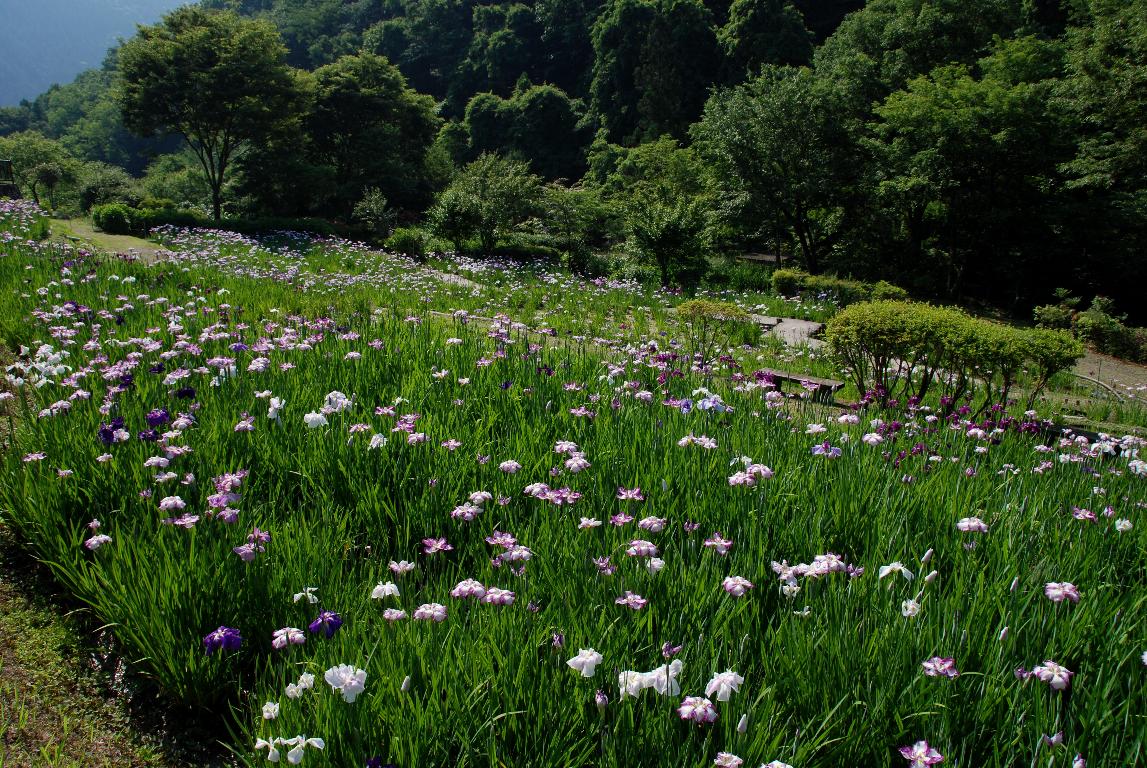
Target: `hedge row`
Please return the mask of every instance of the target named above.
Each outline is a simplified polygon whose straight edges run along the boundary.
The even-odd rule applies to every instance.
[[[145,236],[154,228],[166,225],[178,227],[207,227],[247,234],[257,234],[270,231],[285,230],[308,232],[324,236],[354,236],[362,234],[356,230],[321,219],[272,217],[254,218],[225,218],[217,222],[196,212],[171,208],[137,208],[120,203],[92,207],[91,215],[95,226],[106,233]]]
[[[980,398],[978,413],[994,403],[1006,403],[1011,389],[1024,374],[1029,391],[1028,408],[1053,375],[1072,366],[1084,353],[1084,347],[1068,333],[1044,329],[1022,329],[972,317],[957,309],[903,301],[880,301],[854,304],[841,311],[827,325],[825,333],[833,353],[845,364],[859,391],[886,406],[892,399],[922,398],[938,390],[945,406],[952,407],[964,398]]]
[[[812,275],[797,269],[781,268],[772,272],[772,288],[778,294],[784,296],[792,296],[809,293],[830,295],[843,307],[857,302],[875,300],[908,300],[908,291],[883,280],[875,283],[843,279],[831,276],[819,275]]]

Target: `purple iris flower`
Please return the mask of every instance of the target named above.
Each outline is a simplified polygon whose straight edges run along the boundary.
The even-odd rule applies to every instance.
[[[316,619],[309,624],[309,630],[313,633],[324,631],[327,638],[332,637],[337,630],[342,626],[343,620],[334,611],[323,610]]]
[[[167,423],[170,419],[170,415],[166,409],[160,408],[149,411],[145,418],[149,426],[153,428],[157,428]]]
[[[842,451],[840,448],[832,446],[827,440],[821,444],[817,445],[812,448],[812,455],[818,455],[826,457],[824,458],[832,459],[840,457],[842,455]]]
[[[138,433],[138,437],[141,441],[152,442],[158,441],[160,436],[158,431],[154,429],[148,429]]]
[[[239,629],[221,626],[219,628],[205,636],[203,639],[206,655],[212,655],[214,651],[221,649],[228,651],[234,651],[240,648],[242,640]]]
[[[174,394],[177,398],[184,399],[193,399],[196,395],[196,391],[194,387],[187,386],[177,389]]]
[[[124,418],[118,417],[113,419],[110,423],[101,424],[98,433],[99,439],[106,445],[111,445],[115,439],[115,432],[123,428],[124,424]]]

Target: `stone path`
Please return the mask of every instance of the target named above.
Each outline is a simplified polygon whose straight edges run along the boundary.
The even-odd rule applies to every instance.
[[[751,315],[752,319],[764,328],[766,335],[771,335],[780,339],[790,346],[806,345],[813,349],[821,349],[825,343],[820,339],[813,337],[823,329],[823,323],[792,318],[781,318],[758,315]]]

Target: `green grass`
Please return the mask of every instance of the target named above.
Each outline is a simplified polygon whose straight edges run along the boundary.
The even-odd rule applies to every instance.
[[[259,244],[232,236],[215,243],[198,236],[181,244],[187,255],[152,267],[88,259],[64,268],[72,254],[16,243],[0,259],[0,316],[20,319],[5,328],[9,342],[30,345],[19,364],[35,398],[0,402],[15,428],[0,480],[2,518],[67,591],[112,630],[135,667],[176,701],[217,715],[219,732],[243,764],[262,765],[256,739],[321,737],[326,748],[307,748],[303,765],[363,765],[371,755],[399,765],[530,766],[706,766],[723,750],[758,765],[777,759],[801,768],[905,765],[896,748],[925,738],[960,766],[1041,765],[1082,752],[1091,767],[1138,765],[1147,736],[1147,492],[1133,439],[1117,455],[1070,442],[1044,446],[1020,418],[973,424],[937,420],[927,409],[858,413],[855,424],[807,401],[779,399],[752,383],[751,369],[787,363],[830,372],[829,361],[784,349],[745,350],[707,371],[693,371],[668,295],[490,267],[459,270],[483,289],[447,283],[407,262],[336,244]],[[664,644],[681,645],[680,693],[621,698],[617,675],[662,666]],[[710,726],[683,722],[676,709],[725,669],[745,678]],[[784,591],[772,562],[811,563],[830,552],[842,561],[830,574],[798,576]],[[513,605],[497,606],[449,595],[464,578],[515,592]],[[352,705],[323,680],[340,663],[366,671],[365,689]],[[1058,661],[1076,674],[1064,693],[1014,672]],[[385,620],[384,608],[414,612],[428,602],[447,605],[446,621]],[[243,637],[238,650],[204,653],[204,636],[224,625]],[[522,492],[536,482],[582,494],[572,507]],[[353,400],[314,429],[304,422],[336,390]],[[584,647],[605,657],[591,680],[565,664]],[[920,663],[934,655],[956,659],[956,679],[926,677]],[[306,630],[321,610],[335,610],[345,623],[330,638]],[[256,526],[272,537],[248,563],[233,552]],[[150,410],[169,410],[162,444],[141,438]],[[743,456],[771,468],[773,478],[742,486]],[[451,515],[479,490],[492,496],[469,523]],[[1076,584],[1079,604],[1050,602],[1045,583]],[[274,651],[273,631],[300,627],[307,642]],[[508,563],[494,532],[510,532],[527,550]],[[636,538],[655,543],[662,566],[626,552]],[[121,417],[129,439],[102,443],[98,430]],[[315,675],[315,688],[294,699],[286,692],[305,672]],[[755,585],[740,599],[721,588],[734,575]],[[492,323],[430,315],[430,310],[508,318]],[[230,499],[212,499],[239,469],[248,471]],[[1067,746],[1050,756],[1040,737],[1061,730]],[[447,537],[454,550],[426,555],[423,539]],[[956,521],[975,515],[989,532],[961,533]],[[638,611],[615,602],[629,590],[650,601]],[[561,441],[574,441],[588,468],[557,451]],[[902,562],[917,578],[877,575],[892,562]],[[237,511],[234,524],[207,514],[224,501]],[[375,601],[370,591],[387,580],[402,594]],[[89,552],[92,519],[111,541]],[[725,555],[706,543],[719,532],[734,543]],[[618,499],[618,487],[643,489],[643,502]],[[200,518],[188,529],[162,522],[185,513]],[[391,560],[415,561],[413,573],[392,575]],[[159,500],[179,495],[187,508],[162,511]],[[285,401],[278,421],[267,411],[272,395]],[[617,569],[607,576],[593,562],[603,556]],[[689,443],[689,435],[714,439],[715,448]],[[269,701],[280,707],[276,720],[260,714]],[[815,455],[826,440],[840,458]],[[556,336],[536,334],[539,314]],[[319,602],[293,600],[311,586]]]
[[[202,743],[203,735],[164,722],[162,715],[173,715],[166,703],[156,708],[156,693],[125,672],[126,664],[115,654],[111,636],[92,625],[88,612],[69,610],[44,570],[17,549],[9,532],[0,528],[0,610],[5,618],[0,624],[0,766],[56,768],[181,768],[188,766],[223,766],[227,764],[218,746]]]

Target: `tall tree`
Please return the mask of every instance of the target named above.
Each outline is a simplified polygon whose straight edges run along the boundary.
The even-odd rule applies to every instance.
[[[719,76],[723,63],[717,40],[712,13],[698,0],[613,0],[595,22],[593,34],[595,57],[591,90],[593,108],[614,142],[632,144],[667,133],[683,139],[688,126],[699,116],[710,88]]]
[[[430,191],[424,170],[426,154],[440,126],[434,99],[411,91],[397,67],[381,56],[363,53],[344,57],[315,71],[315,101],[313,111],[306,121],[313,159],[329,169],[333,198],[327,212],[346,217],[367,187],[376,187],[393,203],[403,206],[415,206],[429,202]]]
[[[912,279],[917,289],[950,298],[973,295],[1000,303],[1019,301],[1035,291],[1054,289],[1032,269],[1038,261],[1054,273],[1055,238],[1047,214],[1054,209],[1057,164],[1070,150],[1057,111],[1048,107],[1052,87],[1062,68],[1062,47],[1033,37],[997,43],[997,50],[974,68],[963,65],[940,66],[928,75],[911,80],[905,89],[895,92],[876,108],[877,121],[872,126],[875,140],[868,142],[875,163],[874,192],[881,208],[895,211],[897,246],[888,253],[890,265],[901,282]],[[1017,272],[1031,275],[1024,281],[1009,278]]]
[[[778,220],[783,234],[794,241],[809,272],[820,272],[831,250],[844,232],[844,215],[855,173],[855,147],[840,116],[841,110],[836,91],[808,69],[767,66],[759,77],[739,87],[716,93],[706,106],[705,116],[693,129],[699,152],[713,167],[717,185],[728,199],[735,202],[739,220],[746,223],[753,237],[773,235]]]
[[[0,157],[11,160],[16,181],[26,195],[30,195],[36,203],[40,204],[40,192],[49,192],[49,199],[54,197],[55,185],[71,174],[79,164],[62,144],[35,131],[24,131],[0,138]],[[54,183],[48,184],[53,174],[57,177]]]
[[[211,190],[213,215],[217,221],[222,213],[222,190],[233,161],[247,146],[272,132],[277,124],[294,116],[297,93],[291,71],[285,61],[286,50],[272,22],[246,19],[232,12],[213,12],[189,5],[166,15],[160,24],[140,28],[137,36],[123,45],[119,54],[120,80],[118,99],[128,128],[145,136],[172,132],[183,137],[200,162]]]
[[[1067,75],[1060,89],[1058,104],[1071,117],[1072,133],[1079,144],[1074,157],[1063,166],[1069,185],[1086,214],[1080,223],[1086,226],[1087,240],[1081,244],[1081,252],[1095,259],[1095,270],[1109,295],[1119,298],[1124,306],[1141,307],[1141,281],[1147,277],[1147,0],[1090,0],[1080,24],[1068,31]]]
[[[735,0],[730,9],[730,21],[721,29],[720,40],[726,54],[732,77],[739,81],[748,72],[755,72],[764,64],[807,64],[812,54],[812,40],[799,12],[786,0]]]
[[[814,54],[815,67],[822,75],[842,85],[842,93],[848,94],[853,111],[867,115],[873,103],[880,101],[915,77],[926,74],[936,67],[951,63],[972,64],[986,53],[995,37],[1011,37],[1024,22],[1024,0],[869,0],[863,9],[849,15]]]

